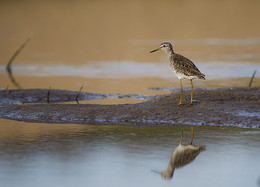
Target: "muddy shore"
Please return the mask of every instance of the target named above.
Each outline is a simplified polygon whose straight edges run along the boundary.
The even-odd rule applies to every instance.
[[[103,105],[91,104],[76,104],[75,99],[78,93],[76,92],[64,90],[51,90],[49,104],[47,102],[48,89],[12,90],[0,90],[0,118],[30,122],[49,123],[70,123],[96,125],[144,126],[170,126],[189,125],[230,126],[256,128],[260,128],[260,88],[224,88],[226,89],[194,90],[194,106],[185,105],[181,106],[177,106],[179,99],[179,92],[174,92],[170,94],[157,96],[131,95],[109,94],[81,93],[78,98],[82,100],[108,98],[131,98],[144,99],[144,102],[136,104]],[[189,103],[190,91],[184,91],[184,103]],[[59,103],[59,102],[75,101],[71,103]]]

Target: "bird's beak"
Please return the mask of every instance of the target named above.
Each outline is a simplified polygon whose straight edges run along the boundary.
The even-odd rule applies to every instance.
[[[158,48],[149,52],[152,53],[157,51],[161,49],[162,48]]]

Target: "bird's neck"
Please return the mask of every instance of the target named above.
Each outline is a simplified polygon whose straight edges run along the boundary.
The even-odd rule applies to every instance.
[[[171,59],[174,53],[175,52],[171,49],[170,49],[166,51],[165,52],[165,53],[169,60]]]
[[[166,175],[172,177],[174,172],[174,168],[175,170],[174,165],[171,161],[168,165],[167,170],[165,172]]]

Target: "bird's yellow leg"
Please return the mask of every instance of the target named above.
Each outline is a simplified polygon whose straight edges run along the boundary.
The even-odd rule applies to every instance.
[[[182,105],[182,95],[183,89],[181,79],[180,80],[180,84],[181,88],[180,95],[180,100],[178,105]]]
[[[190,82],[191,80],[191,98],[190,105],[194,104],[193,103],[193,83],[191,78]]]
[[[181,132],[180,145],[182,144],[183,133],[182,126],[181,128]]]
[[[192,145],[194,137],[193,125],[191,128],[191,145]]]

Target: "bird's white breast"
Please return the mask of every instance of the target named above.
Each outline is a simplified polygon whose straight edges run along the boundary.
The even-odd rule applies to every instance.
[[[179,79],[189,79],[189,80],[193,79],[197,79],[199,77],[195,76],[188,76],[178,71],[176,71],[176,70],[172,64],[170,64],[172,70],[178,78]]]

